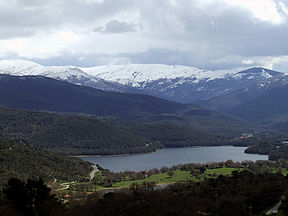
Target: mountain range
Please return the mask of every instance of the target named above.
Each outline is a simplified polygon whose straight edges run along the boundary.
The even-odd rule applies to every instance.
[[[239,89],[248,87],[259,82],[263,81],[282,73],[260,67],[248,68],[243,68],[231,70],[218,70],[214,71],[208,70],[204,70],[192,67],[177,65],[145,64],[109,65],[86,68],[81,68],[73,66],[43,66],[30,61],[22,60],[2,60],[0,63],[0,73],[19,76],[28,75],[38,75],[52,78],[68,82],[79,85],[88,86],[107,91],[112,91],[128,93],[145,94],[165,99],[182,103],[190,103],[199,100],[204,100],[223,95]]]
[[[259,126],[280,131],[283,135],[275,134],[268,134],[268,138],[279,137],[278,142],[286,137],[288,125],[288,93],[288,75],[275,71],[259,67],[233,70],[207,71],[185,66],[157,65],[119,65],[101,66],[89,68],[79,68],[71,66],[51,67],[46,67],[32,62],[20,60],[0,61],[0,105],[6,107],[29,110],[37,110],[55,112],[59,114],[68,113],[75,116],[65,120],[64,129],[66,146],[56,145],[53,150],[64,152],[117,153],[142,152],[152,151],[160,147],[177,147],[201,145],[220,145],[233,143],[234,138],[243,134],[258,134]],[[115,135],[113,143],[122,143],[126,140],[134,140],[137,145],[133,147],[110,145],[109,135],[102,139],[107,141],[104,146],[93,145],[99,137],[91,131],[77,133],[70,139],[66,138],[79,128],[103,128],[100,124],[88,120],[78,119],[80,114],[89,120],[97,118],[105,121],[109,124],[104,131],[121,131]],[[48,139],[48,147],[52,139],[49,134],[57,134],[52,125],[48,128],[42,127],[40,135],[35,138],[35,134],[24,136],[25,141],[35,144],[39,141],[43,142]],[[86,132],[97,139],[88,139],[92,142],[84,148],[82,140]],[[266,137],[259,134],[248,140],[251,145],[256,142],[261,146],[257,137]],[[11,130],[17,121],[14,117],[12,123],[6,123]],[[55,124],[57,128],[62,128],[61,120]],[[149,148],[142,148],[145,144],[149,144]],[[108,129],[114,124],[117,128]],[[198,105],[187,104],[192,101]],[[70,123],[75,126],[68,128]],[[249,142],[245,139],[244,145]],[[32,120],[31,125],[35,125]],[[7,131],[4,126],[3,131]],[[62,137],[61,132],[58,137]],[[121,137],[122,132],[125,136]]]
[[[28,110],[37,110],[55,112],[62,115],[66,112],[65,117],[45,116],[44,114],[4,111],[1,117],[3,125],[0,135],[6,133],[8,138],[15,135],[29,143],[47,148],[51,148],[55,151],[75,153],[102,153],[100,154],[143,152],[152,151],[160,147],[177,147],[201,145],[219,145],[228,144],[231,138],[256,129],[252,125],[244,121],[192,105],[173,102],[146,95],[109,92],[40,76],[22,76],[0,75],[0,106]],[[96,118],[109,121],[109,125],[99,122]],[[115,128],[111,127],[111,122]]]
[[[89,86],[98,89],[109,91],[124,92],[137,91],[136,89],[130,90],[130,87],[125,86],[117,83],[109,82],[95,76],[91,76],[80,69],[74,66],[43,66],[39,64],[30,61],[17,59],[15,60],[4,60],[0,61],[0,74],[6,74],[19,76],[30,75],[37,75],[52,78],[59,80],[66,81],[78,85]]]
[[[228,93],[238,89],[244,88],[277,75],[281,73],[274,71],[259,67],[251,68],[243,68],[231,70],[218,70],[214,71],[208,70],[202,70],[197,68],[177,65],[142,64],[130,64],[128,65],[115,65],[101,66],[89,68],[81,68],[87,73],[103,79],[107,81],[119,83],[126,86],[130,86],[141,90],[146,94],[166,99],[183,103],[191,103],[197,100],[204,100]]]

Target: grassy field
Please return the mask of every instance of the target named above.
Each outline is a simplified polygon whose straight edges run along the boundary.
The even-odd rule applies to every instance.
[[[135,183],[140,184],[144,182],[155,182],[155,184],[169,184],[178,182],[193,181],[200,181],[204,179],[206,177],[216,177],[219,175],[231,175],[232,171],[238,170],[240,169],[234,168],[230,168],[222,167],[224,168],[208,169],[203,173],[196,176],[191,174],[189,171],[176,170],[174,171],[172,176],[170,176],[166,173],[158,174],[153,175],[144,179],[140,180],[123,181],[121,182],[116,183],[111,187],[123,188],[128,187],[132,184]]]
[[[241,171],[242,169],[235,168],[231,168],[223,167],[224,168],[211,169],[207,169],[204,174],[209,175],[217,175],[215,176],[222,175],[231,175],[233,171],[237,170]]]
[[[280,172],[285,176],[287,176],[288,172],[288,170],[285,168],[281,168],[280,170],[276,168],[273,168],[271,172],[275,174],[279,172]]]
[[[190,173],[189,171],[185,171],[177,170],[175,171],[174,171],[172,176],[169,176],[167,173],[157,174],[151,176],[141,180],[137,180],[125,181],[119,182],[113,185],[113,187],[129,187],[131,184],[136,183],[140,184],[144,182],[154,182],[157,184],[166,184],[173,183],[177,182],[182,181],[192,180],[193,178]]]

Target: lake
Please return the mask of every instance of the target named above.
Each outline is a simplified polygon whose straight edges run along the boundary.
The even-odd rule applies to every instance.
[[[247,160],[253,161],[260,160],[267,160],[269,156],[265,155],[248,154],[244,153],[245,147],[221,146],[215,147],[200,147],[178,148],[170,148],[158,150],[156,152],[145,154],[126,155],[94,156],[81,156],[80,158],[84,160],[88,161],[94,164],[98,164],[102,167],[110,170],[116,172],[128,170],[134,171],[147,170],[155,168],[160,168],[165,166],[170,167],[174,165],[190,163],[199,163],[218,162],[230,160],[237,161],[241,162]]]

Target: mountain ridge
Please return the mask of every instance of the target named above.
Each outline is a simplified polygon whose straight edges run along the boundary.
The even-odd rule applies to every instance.
[[[128,93],[145,94],[165,99],[182,103],[190,103],[194,101],[208,99],[217,96],[223,95],[238,89],[244,88],[282,73],[275,71],[259,67],[249,68],[242,68],[230,70],[204,70],[188,66],[176,65],[148,64],[109,65],[86,68],[82,68],[73,66],[43,66],[29,61],[19,60],[4,60],[0,62],[0,73],[4,73],[21,76],[26,75],[39,75],[69,82],[74,84],[92,87],[98,89],[109,91]]]
[[[210,109],[220,111],[224,113],[229,114],[251,121],[256,122],[265,126],[273,126],[273,124],[277,124],[283,122],[288,121],[288,112],[286,111],[288,108],[288,74],[283,74],[271,78],[265,81],[260,82],[249,87],[232,92],[222,96],[217,97],[204,101],[199,101],[195,103],[199,105]]]
[[[69,66],[45,66],[26,60],[17,59],[13,60],[4,60],[0,61],[0,74],[7,74],[17,76],[27,76],[31,75],[48,77],[63,81],[66,81],[74,84],[79,85],[87,86],[102,90],[120,92],[131,92],[129,91],[137,92],[137,90],[129,87],[124,86],[120,84],[106,81],[100,78],[95,77],[88,74],[83,71],[79,68],[75,66],[67,65]]]
[[[22,76],[0,75],[0,105],[19,109],[48,111],[50,112],[71,113],[79,115],[91,115],[114,124],[118,124],[129,132],[137,136],[146,138],[154,143],[160,143],[166,146],[177,146],[181,147],[185,146],[227,144],[231,138],[247,132],[256,130],[252,125],[238,119],[221,114],[190,104],[183,104],[169,101],[150,96],[124,93],[107,92],[84,86],[80,86],[66,82],[44,77],[34,76]],[[50,129],[53,133],[58,134],[58,131]],[[45,141],[45,137],[41,135],[40,139]],[[74,124],[80,126],[78,121]],[[71,132],[70,128],[66,129]]]
[[[232,91],[246,87],[280,74],[281,73],[260,67],[248,68],[242,68],[231,70],[219,70],[215,71],[203,70],[187,66],[173,65],[151,65],[131,64],[129,65],[120,65],[102,66],[90,68],[81,68],[87,73],[112,82],[117,82],[121,84],[126,85],[140,89],[146,94],[174,101],[185,103],[193,103],[194,101],[212,98],[216,96],[222,95]]]

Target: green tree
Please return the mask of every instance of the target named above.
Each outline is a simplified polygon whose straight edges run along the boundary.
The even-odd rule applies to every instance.
[[[50,194],[51,189],[47,187],[41,179],[36,180],[32,179],[28,179],[27,182],[24,182],[19,179],[15,178],[11,178],[8,182],[8,184],[4,187],[3,192],[5,198],[10,201],[17,210],[25,215],[34,216],[43,216],[50,215],[52,208],[52,206],[55,207],[59,205],[54,195]]]

